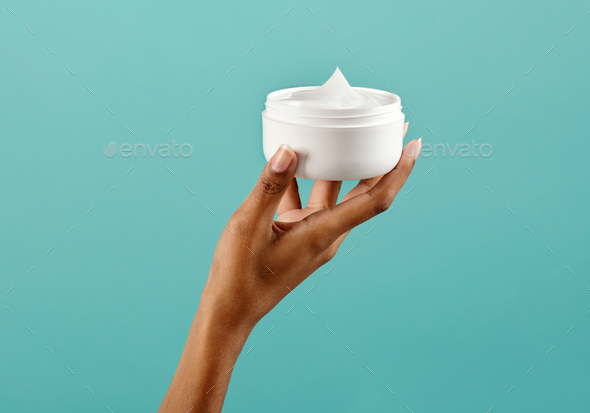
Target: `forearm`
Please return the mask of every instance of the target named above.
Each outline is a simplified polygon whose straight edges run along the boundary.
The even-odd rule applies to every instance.
[[[177,370],[159,411],[160,413],[175,412],[208,413],[221,411],[229,382],[236,361],[251,330],[250,326],[232,323],[226,318],[216,313],[214,308],[202,302],[193,321],[185,347]]]

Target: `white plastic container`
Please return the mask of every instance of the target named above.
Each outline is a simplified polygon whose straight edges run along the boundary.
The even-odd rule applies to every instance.
[[[397,95],[379,90],[355,87],[349,92],[378,99],[380,103],[378,107],[331,107],[331,102],[318,104],[316,97],[310,106],[299,100],[294,104],[288,100],[295,92],[319,90],[319,87],[300,87],[275,91],[269,94],[265,103],[267,109],[262,113],[263,129],[263,152],[268,161],[282,144],[289,144],[297,154],[298,160],[297,177],[316,180],[358,180],[382,175],[393,169],[400,159],[403,143],[404,115],[401,111],[401,100]],[[332,106],[348,106],[337,101],[327,99],[338,104]]]

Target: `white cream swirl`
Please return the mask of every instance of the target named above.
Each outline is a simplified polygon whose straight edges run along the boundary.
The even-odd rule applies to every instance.
[[[333,76],[321,86],[313,89],[298,91],[289,96],[279,100],[280,103],[298,107],[325,109],[342,109],[365,108],[373,108],[388,105],[391,101],[383,97],[355,91],[350,85],[337,66]]]

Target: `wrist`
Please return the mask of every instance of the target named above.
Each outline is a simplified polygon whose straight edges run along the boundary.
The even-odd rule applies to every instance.
[[[193,324],[194,329],[202,338],[206,343],[211,342],[216,343],[223,342],[228,346],[228,350],[239,347],[238,352],[245,343],[255,324],[248,322],[244,318],[235,316],[222,305],[216,304],[215,301],[204,300],[202,299],[196,314]]]
[[[259,320],[256,309],[257,305],[256,301],[248,298],[251,295],[239,288],[229,288],[218,281],[218,277],[210,277],[202,292],[197,315],[209,328],[217,328],[230,334],[238,339],[245,341]]]

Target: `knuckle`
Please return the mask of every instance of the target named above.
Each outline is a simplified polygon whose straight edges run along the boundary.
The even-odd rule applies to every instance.
[[[375,205],[375,212],[377,212],[377,214],[380,214],[388,210],[393,200],[387,199],[383,199]]]
[[[323,255],[323,264],[324,264],[332,260],[335,256],[338,250],[338,246],[334,244],[333,244],[328,248],[327,248]]]
[[[332,259],[328,254],[325,253],[319,256],[317,262],[318,268],[326,264]]]
[[[381,194],[374,194],[371,190],[366,193],[373,198],[371,204],[373,214],[376,215],[380,214],[388,210],[393,200],[388,197]]]
[[[380,199],[373,206],[375,214],[377,215],[387,211],[390,208],[392,201],[388,199]]]
[[[275,178],[271,176],[264,174],[260,179],[260,183],[259,188],[263,195],[275,195],[281,192],[283,188],[283,184]]]
[[[315,260],[320,267],[326,264],[332,260],[335,256],[339,248],[338,242],[334,242],[327,247],[322,248],[320,252],[319,251],[315,257]]]

